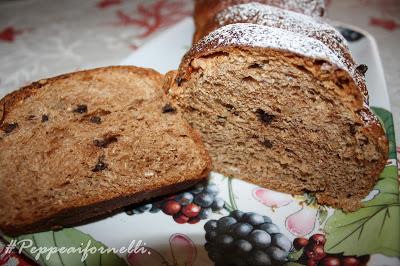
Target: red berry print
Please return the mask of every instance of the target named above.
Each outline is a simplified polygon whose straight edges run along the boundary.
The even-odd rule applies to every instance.
[[[306,263],[307,266],[317,266],[317,261],[316,261],[313,259],[308,259]]]
[[[322,234],[315,234],[308,239],[302,238],[297,238],[293,240],[293,245],[297,251],[303,249],[303,253],[300,257],[297,262],[309,266],[365,266],[369,259],[369,255],[361,256],[360,257],[354,256],[345,256],[342,254],[330,254],[325,252],[324,247],[326,241],[326,237]]]
[[[323,259],[326,255],[324,251],[324,247],[322,246],[316,246],[313,248],[314,258],[319,261]]]
[[[300,250],[308,245],[308,239],[304,238],[298,238],[294,239],[293,245],[296,250]]]
[[[310,239],[314,244],[319,245],[324,245],[326,241],[326,239],[324,235],[322,234],[314,234]]]
[[[198,205],[192,203],[183,207],[182,212],[185,215],[189,217],[196,217],[199,213],[201,209]]]
[[[142,214],[147,212],[152,213],[157,213],[162,212],[170,216],[178,223],[196,224],[201,220],[209,219],[213,212],[220,212],[225,206],[225,202],[222,198],[218,197],[219,190],[217,184],[211,183],[199,184],[187,191],[178,194],[166,196],[166,197],[153,202],[149,202],[140,206],[135,205],[126,207],[125,211],[127,215],[135,215]]]
[[[322,261],[322,265],[325,266],[340,266],[341,264],[341,262],[339,258],[332,256],[326,256]]]
[[[189,221],[189,217],[188,217],[183,214],[178,214],[174,216],[173,217],[174,221],[180,224],[183,224],[188,222]]]
[[[360,262],[356,257],[352,256],[346,256],[348,257],[343,257],[342,260],[342,265],[345,266],[359,266],[360,264]]]
[[[181,205],[177,202],[172,200],[168,200],[164,205],[162,209],[165,214],[172,215],[177,214],[181,209]]]

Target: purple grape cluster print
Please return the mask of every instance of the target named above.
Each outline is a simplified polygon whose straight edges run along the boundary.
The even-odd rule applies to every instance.
[[[229,216],[225,216],[217,220],[210,220],[204,225],[206,242],[205,247],[211,260],[217,265],[246,266],[244,265],[254,266],[283,265],[287,260],[292,244],[288,237],[281,233],[278,227],[272,221],[270,217],[261,215],[253,212],[243,212],[235,209]]]

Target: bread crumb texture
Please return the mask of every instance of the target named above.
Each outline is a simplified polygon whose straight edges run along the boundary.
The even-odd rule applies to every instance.
[[[122,206],[165,193],[190,185],[207,176],[210,166],[210,160],[198,136],[173,108],[162,91],[163,76],[153,70],[131,67],[109,67],[68,74],[34,83],[7,96],[1,100],[0,161],[0,211],[0,229],[11,233],[33,231],[59,225],[66,225],[111,211]]]

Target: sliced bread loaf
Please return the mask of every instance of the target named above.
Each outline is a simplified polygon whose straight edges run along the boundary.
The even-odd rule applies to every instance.
[[[210,170],[210,160],[197,133],[181,118],[181,114],[170,103],[162,90],[163,76],[152,70],[133,67],[108,67],[68,74],[36,82],[5,97],[0,101],[0,201],[0,228],[5,234],[13,235],[75,224],[97,216],[106,214],[127,205],[186,188],[205,178]]]
[[[205,30],[208,26],[209,21],[213,19],[219,12],[231,6],[248,3],[258,3],[281,8],[287,10],[289,10],[303,14],[314,17],[320,17],[324,16],[325,12],[325,0],[195,0],[195,9],[194,16],[196,31],[193,38],[193,42],[195,43],[200,40],[200,38],[204,36],[203,34]]]
[[[385,134],[380,124],[368,107],[364,93],[357,85],[353,73],[332,49],[316,38],[280,28],[244,23],[225,25],[212,32],[192,47],[183,59],[178,72],[169,74],[170,84],[166,88],[174,103],[178,105],[192,126],[200,130],[207,148],[210,152],[215,170],[229,176],[237,177],[262,186],[293,194],[313,193],[320,203],[348,210],[359,209],[361,199],[368,194],[386,163],[388,146]]]
[[[341,34],[333,26],[329,25],[325,19],[317,17],[313,17],[277,7],[254,2],[250,3],[230,6],[215,15],[215,17],[209,20],[206,26],[197,29],[196,33],[201,37],[205,36],[216,29],[226,25],[238,23],[249,23],[279,28],[303,35],[317,40],[321,42],[334,53],[338,58],[350,71],[358,87],[363,93],[366,102],[368,102],[368,92],[366,86],[364,75],[366,70],[365,65],[357,65],[355,61],[350,53],[347,42]]]

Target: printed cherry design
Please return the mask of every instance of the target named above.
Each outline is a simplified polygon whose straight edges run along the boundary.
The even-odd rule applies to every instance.
[[[171,262],[166,259],[162,254],[154,249],[146,247],[148,252],[143,254],[139,253],[132,253],[128,255],[128,259],[129,265],[136,266],[180,266],[182,265],[189,266],[193,265],[196,260],[197,256],[197,250],[192,240],[187,236],[183,234],[174,234],[169,237],[170,250],[173,261]]]
[[[365,266],[369,259],[369,255],[357,257],[358,256],[345,256],[342,254],[330,254],[325,252],[324,248],[326,241],[325,235],[319,233],[312,235],[309,239],[302,237],[296,238],[293,242],[293,247],[298,251],[302,251],[300,258],[296,262],[303,265],[312,266]]]

